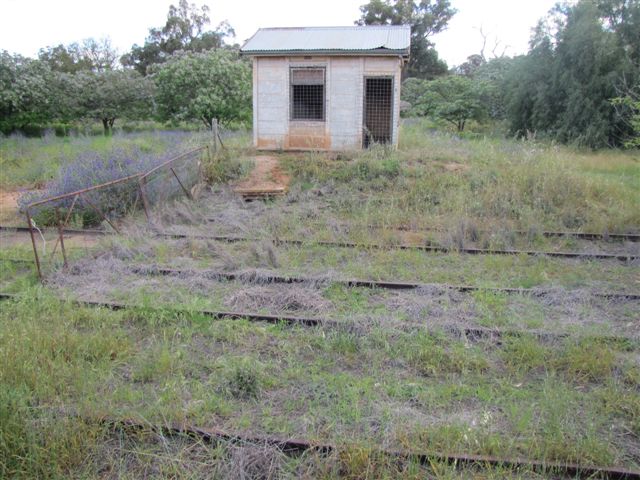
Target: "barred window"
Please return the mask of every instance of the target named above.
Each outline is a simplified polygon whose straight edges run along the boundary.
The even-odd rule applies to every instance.
[[[325,68],[292,68],[290,71],[291,95],[290,101],[291,105],[291,120],[303,120],[324,121],[325,117]]]

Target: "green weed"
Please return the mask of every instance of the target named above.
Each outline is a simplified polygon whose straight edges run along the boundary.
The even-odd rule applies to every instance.
[[[426,376],[449,374],[458,374],[481,373],[489,369],[489,362],[478,348],[459,341],[451,341],[420,332],[412,337],[404,353],[409,363],[421,373]]]

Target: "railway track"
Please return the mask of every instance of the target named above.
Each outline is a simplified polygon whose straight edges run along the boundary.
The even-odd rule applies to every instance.
[[[588,232],[566,231],[543,231],[533,232],[521,230],[509,230],[509,232],[519,236],[523,236],[538,235],[549,238],[573,238],[591,241],[619,241],[640,242],[640,233],[604,233]],[[369,229],[385,230],[421,233],[422,232],[428,233],[435,232],[445,233],[446,229],[435,227],[414,227],[406,225],[397,225],[369,224],[365,227]],[[481,229],[477,232],[485,234],[493,232],[488,230]],[[213,218],[207,218],[207,221],[213,223],[218,221]],[[341,224],[345,226],[354,226],[346,222]],[[321,228],[325,225],[319,225]]]
[[[640,480],[640,470],[633,470],[624,468],[541,461],[530,459],[434,452],[408,452],[396,450],[370,449],[372,454],[382,455],[400,461],[414,461],[427,466],[434,462],[445,463],[459,468],[472,467],[484,469],[493,467],[551,475],[556,477],[585,479],[596,478],[616,480]],[[327,443],[317,443],[302,439],[280,438],[268,436],[249,436],[228,432],[215,428],[203,428],[185,424],[176,425],[168,424],[154,425],[129,419],[119,420],[102,417],[98,419],[85,419],[96,421],[114,428],[152,431],[167,436],[183,436],[210,443],[227,442],[231,443],[265,445],[276,448],[287,455],[294,456],[309,452],[314,452],[324,456],[349,448]],[[230,312],[203,311],[185,311],[185,313],[200,314],[216,318],[243,319],[273,323],[286,323],[307,326],[336,326],[339,322],[316,319],[307,319],[275,315],[264,315]],[[89,307],[98,307],[116,310],[136,308],[132,305],[108,302],[73,301],[74,304]],[[489,335],[496,336],[516,333],[483,329],[465,329],[468,334],[479,333],[483,336]],[[19,299],[18,295],[0,293],[0,300]],[[629,343],[629,339],[614,337],[610,338]],[[569,335],[546,333],[554,337],[565,337]],[[155,307],[150,310],[160,310]]]
[[[624,468],[541,461],[522,458],[514,458],[479,455],[432,452],[409,452],[366,447],[371,454],[383,456],[398,461],[415,461],[426,467],[436,463],[444,463],[460,469],[473,467],[482,469],[501,468],[519,472],[525,471],[546,475],[552,475],[556,478],[587,479],[596,478],[610,480],[640,480],[640,470],[633,470]],[[205,428],[189,425],[173,425],[169,424],[153,425],[129,419],[119,420],[100,418],[100,422],[113,428],[141,431],[151,431],[166,436],[188,437],[211,444],[217,444],[221,442],[245,445],[250,444],[272,447],[289,456],[298,456],[309,451],[324,456],[350,448],[328,443],[318,443],[303,439],[281,438],[269,436],[251,436],[228,432],[217,428]]]
[[[455,249],[437,245],[382,244],[375,244],[333,241],[316,241],[293,239],[271,239],[275,245],[318,246],[341,248],[353,248],[369,250],[410,250],[430,252],[453,253],[463,253],[477,255],[511,255],[544,256],[563,258],[571,258],[588,260],[603,259],[625,261],[635,261],[640,259],[638,255],[604,253],[593,253],[525,250],[505,250],[470,248]],[[233,236],[214,236],[182,234],[164,233],[158,234],[163,237],[205,239],[231,243],[249,241],[258,241],[262,239]]]
[[[438,288],[465,293],[482,291],[510,295],[546,296],[553,291],[534,288],[500,287],[483,287],[475,285],[455,285],[448,283],[430,283],[345,279],[331,279],[319,277],[306,277],[269,274],[255,274],[224,272],[213,270],[192,270],[151,266],[130,266],[131,272],[140,275],[173,275],[177,276],[202,275],[214,280],[238,281],[245,283],[269,283],[289,285],[300,284],[309,284],[326,282],[343,286],[349,288],[377,288],[385,290],[417,290],[421,288]],[[589,292],[590,296],[612,300],[640,300],[640,293],[612,292]],[[31,265],[33,261],[20,258],[0,258],[0,262],[6,262]]]
[[[216,279],[249,283],[302,284],[309,284],[326,282],[340,285],[350,288],[376,288],[392,290],[414,290],[432,287],[447,289],[463,292],[469,292],[482,291],[515,295],[544,296],[553,292],[539,289],[517,288],[484,287],[465,285],[439,284],[432,284],[411,282],[379,281],[351,279],[333,279],[306,277],[286,276],[271,274],[254,275],[250,274],[224,272],[209,270],[191,270],[160,267],[133,266],[129,268],[133,273],[147,275],[183,276],[196,275],[203,275],[211,279]],[[595,297],[610,299],[640,300],[640,294],[613,292],[596,292],[589,294]]]
[[[640,242],[640,234],[634,233],[604,233],[586,232],[564,231],[546,231],[532,232],[520,230],[510,230],[509,232],[519,236],[523,236],[538,235],[549,238],[573,238],[591,241],[619,241]],[[446,230],[435,227],[412,227],[405,225],[385,225],[373,224],[366,227],[372,229],[382,229],[412,232],[443,232]],[[480,229],[478,233],[491,233],[490,231]]]
[[[348,325],[346,321],[313,317],[301,317],[282,314],[266,314],[247,312],[229,312],[204,309],[198,310],[167,307],[152,307],[116,302],[81,300],[70,300],[60,299],[78,306],[92,308],[105,308],[113,311],[143,309],[151,312],[193,315],[198,315],[219,320],[243,320],[273,324],[284,324],[292,326],[336,328]],[[478,339],[492,339],[498,341],[504,337],[530,335],[544,341],[559,340],[571,338],[573,334],[536,330],[503,329],[439,324],[439,329],[471,340]],[[617,335],[589,335],[590,338],[605,342],[635,346],[640,342],[640,338],[629,337]],[[0,293],[0,300],[19,300],[21,295],[6,293]],[[415,324],[407,327],[423,327]],[[428,327],[425,323],[424,327]]]
[[[544,256],[562,258],[569,258],[589,260],[615,260],[627,262],[640,259],[639,255],[608,253],[594,253],[551,251],[521,250],[503,250],[495,249],[463,248],[459,249],[430,244],[421,245],[403,244],[377,244],[336,241],[317,241],[294,239],[270,239],[275,245],[314,246],[321,246],[333,248],[347,248],[375,250],[408,250],[447,253],[463,253],[475,255],[511,255]],[[263,240],[259,238],[225,235],[212,235],[186,234],[163,232],[153,232],[154,236],[162,238],[185,239],[203,239],[230,243],[258,241]],[[69,235],[110,235],[114,233],[100,230],[74,230],[66,229],[65,233]],[[30,232],[27,227],[12,227],[0,226],[0,231]]]
[[[430,283],[368,280],[354,279],[334,279],[318,277],[285,276],[273,274],[260,274],[225,272],[210,270],[200,270],[180,269],[152,266],[130,266],[131,273],[143,275],[179,276],[202,275],[210,279],[248,283],[299,284],[328,283],[340,285],[349,288],[361,288],[395,290],[417,290],[423,288],[437,288],[467,293],[479,291],[510,295],[543,296],[551,294],[550,290],[530,288],[502,287],[488,287],[468,285],[459,285],[444,283]],[[640,300],[640,293],[614,292],[590,292],[589,295],[599,298],[615,300]],[[33,264],[32,260],[22,259],[0,258],[0,262],[5,262],[28,265]]]

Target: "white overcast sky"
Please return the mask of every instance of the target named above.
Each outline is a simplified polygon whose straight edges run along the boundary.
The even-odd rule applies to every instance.
[[[169,5],[177,0],[0,0],[0,49],[35,57],[39,48],[49,45],[65,44],[90,37],[109,37],[122,54],[135,43],[142,44],[150,27],[163,26]],[[526,52],[531,29],[542,16],[555,4],[557,0],[452,0],[452,5],[459,11],[450,23],[448,30],[434,38],[438,52],[451,66],[461,64],[468,55],[478,52],[481,45],[480,26],[489,36],[487,55],[492,50],[496,37],[500,42],[499,53],[508,44],[507,54],[512,55]],[[198,5],[206,3],[211,9],[212,25],[227,19],[237,32],[236,41],[241,44],[260,27],[350,25],[359,17],[359,6],[367,2],[363,0],[265,0],[261,1],[225,0],[195,0]]]

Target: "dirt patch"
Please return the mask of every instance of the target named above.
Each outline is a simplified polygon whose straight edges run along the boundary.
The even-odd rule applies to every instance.
[[[19,223],[18,206],[17,202],[22,192],[16,191],[10,191],[0,190],[0,224],[6,225],[10,224],[14,225]]]
[[[470,166],[453,162],[449,162],[451,163],[446,163],[441,166],[447,171],[452,172],[459,172],[463,173],[468,171]]]
[[[248,177],[240,182],[234,185],[233,189],[236,193],[245,194],[257,194],[261,193],[272,194],[283,194],[287,191],[290,180],[289,176],[284,173],[279,164],[277,157],[268,155],[261,155],[254,157],[255,167]]]
[[[0,248],[6,248],[18,245],[31,245],[31,240],[29,232],[10,230],[0,232]],[[99,237],[89,234],[85,235],[81,234],[64,234],[64,240],[65,248],[74,248],[78,247],[85,248],[90,248],[98,245]],[[49,253],[51,248],[56,244],[58,237],[57,232],[48,228],[41,235],[36,229],[35,233],[36,245],[41,249],[40,254],[44,252]],[[59,255],[60,250],[58,246],[57,251]]]

